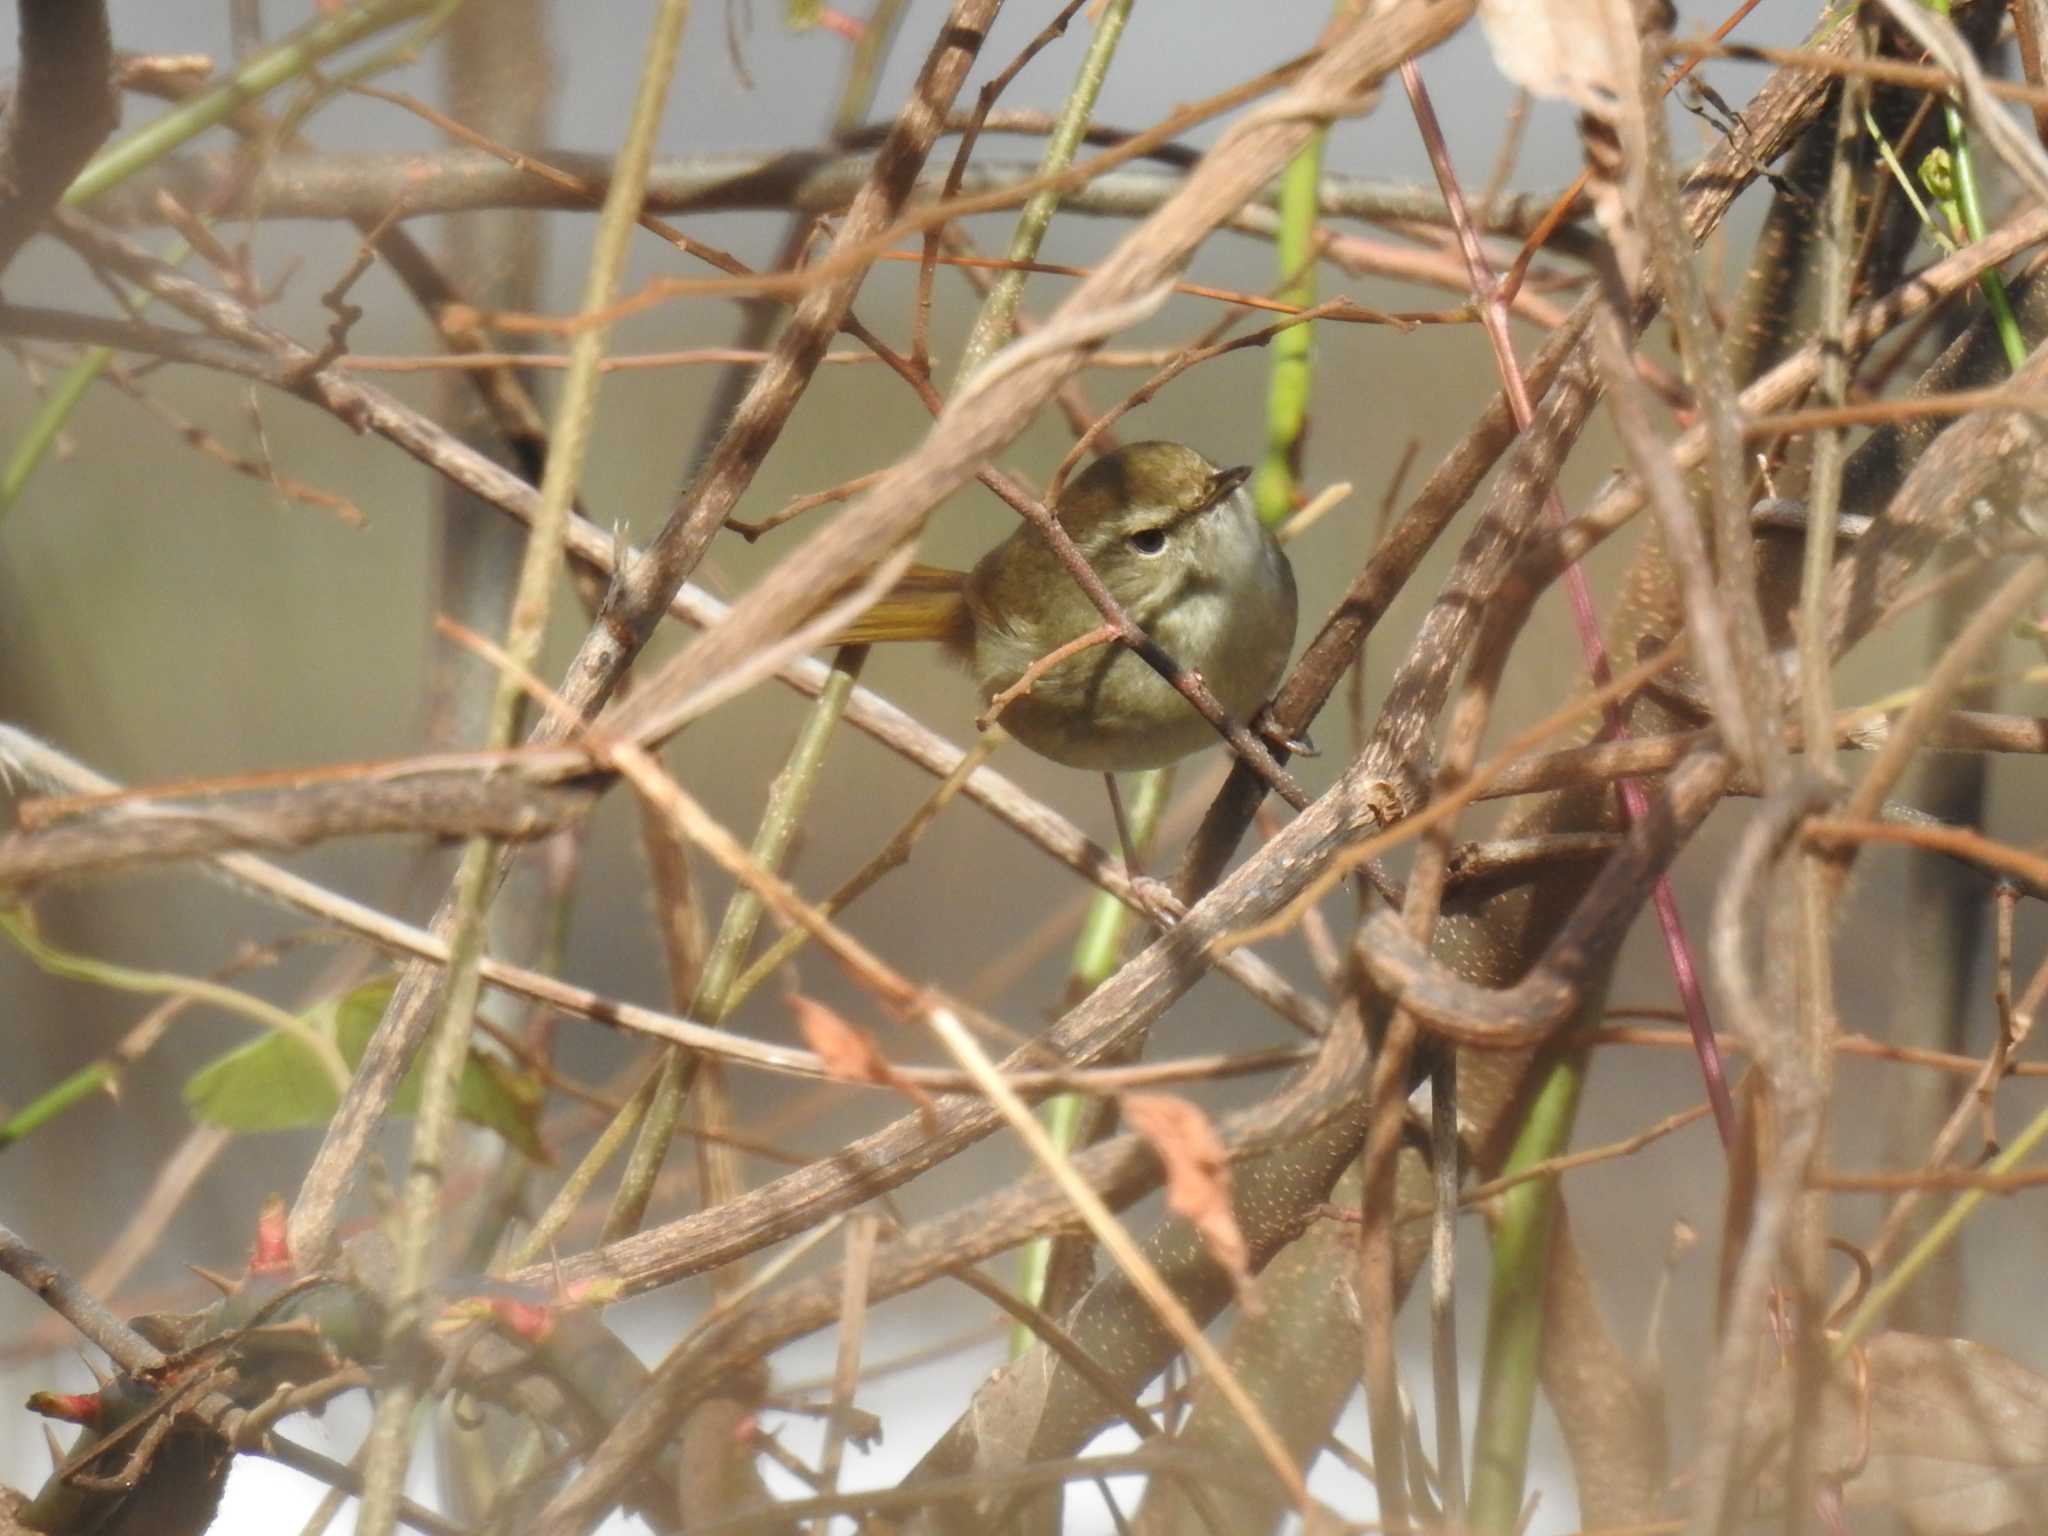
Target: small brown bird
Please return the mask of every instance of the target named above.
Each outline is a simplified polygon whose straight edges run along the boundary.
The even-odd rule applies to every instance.
[[[1066,487],[1054,510],[1061,525],[1126,613],[1178,663],[1199,673],[1224,708],[1239,719],[1250,719],[1276,686],[1292,648],[1297,616],[1296,584],[1287,556],[1256,514],[1243,485],[1249,470],[1219,468],[1183,444],[1154,441],[1132,444],[1100,458]],[[969,573],[921,565],[839,637],[843,643],[933,639],[970,668],[985,704],[1018,682],[1033,662],[1101,627],[1101,615],[1040,534],[1024,524],[988,552]],[[1002,723],[1023,745],[1063,765],[1112,773],[1165,766],[1217,739],[1215,729],[1139,656],[1113,642],[1081,651],[1047,670],[1002,710]]]

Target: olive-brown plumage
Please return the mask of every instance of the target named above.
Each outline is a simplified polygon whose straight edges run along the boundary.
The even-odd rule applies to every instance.
[[[1062,526],[1123,609],[1178,663],[1199,672],[1224,708],[1241,719],[1256,711],[1277,683],[1292,647],[1297,613],[1294,577],[1283,550],[1253,512],[1241,469],[1220,469],[1192,449],[1170,442],[1142,442],[1105,455],[1069,483],[1054,510]],[[985,702],[1018,681],[1032,662],[1099,627],[1102,617],[1037,530],[1021,525],[965,574],[922,567],[845,633],[848,640],[938,639],[969,666]],[[1217,739],[1214,728],[1141,658],[1118,644],[1089,648],[1048,670],[1003,710],[1002,724],[1027,747],[1065,765],[1114,772],[1165,766]]]

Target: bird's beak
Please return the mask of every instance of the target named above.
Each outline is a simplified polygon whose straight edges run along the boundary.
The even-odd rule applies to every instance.
[[[1208,505],[1218,504],[1242,485],[1253,473],[1252,466],[1242,465],[1218,470],[1211,480]]]

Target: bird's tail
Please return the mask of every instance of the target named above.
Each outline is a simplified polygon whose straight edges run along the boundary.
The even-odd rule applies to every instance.
[[[933,566],[912,565],[891,591],[834,638],[837,644],[860,644],[896,641],[935,641],[961,649],[971,637],[971,621],[965,598],[966,572]]]

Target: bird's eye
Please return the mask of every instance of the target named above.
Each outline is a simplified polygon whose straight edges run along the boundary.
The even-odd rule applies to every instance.
[[[1137,553],[1144,556],[1155,556],[1163,552],[1167,543],[1167,531],[1163,528],[1140,529],[1129,536],[1127,541],[1130,548]]]

